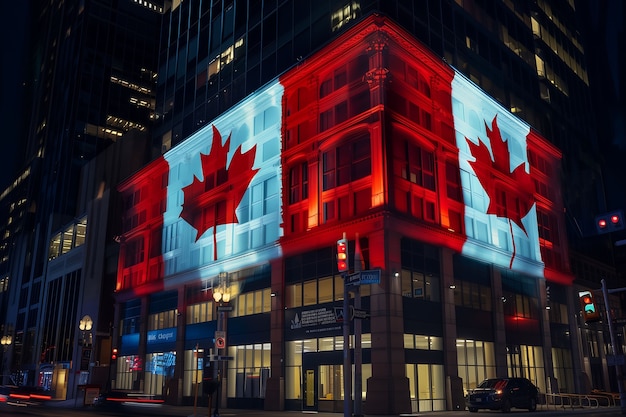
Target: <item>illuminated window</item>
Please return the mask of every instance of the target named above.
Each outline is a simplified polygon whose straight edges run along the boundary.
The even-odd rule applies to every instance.
[[[369,135],[365,135],[345,143],[330,151],[323,153],[322,158],[323,180],[323,190],[326,191],[339,186],[347,184],[370,175],[371,171],[371,156]]]
[[[178,309],[174,309],[168,311],[150,314],[148,318],[148,330],[158,330],[176,327],[177,325]]]
[[[228,381],[234,381],[232,388],[228,393],[228,397],[247,398],[264,398],[266,390],[267,382],[270,376],[271,347],[270,343],[235,346],[229,348],[227,353],[235,359],[229,363],[228,372]],[[229,382],[229,389],[232,385]]]
[[[401,145],[396,147],[396,158],[399,159],[399,168],[401,177],[409,181],[434,192],[435,188],[434,156],[433,152],[424,149],[417,145],[406,140]]]
[[[467,390],[475,388],[484,379],[496,377],[495,358],[494,343],[486,341],[457,339],[456,344],[457,353],[458,375],[462,378],[465,395]]]
[[[144,240],[142,237],[127,242],[126,247],[124,261],[124,267],[129,267],[137,264],[143,262],[144,258]]]
[[[448,198],[450,198],[456,201],[461,202],[463,201],[461,181],[460,178],[460,171],[457,163],[446,161],[446,190]]]
[[[409,270],[403,269],[401,273],[401,284],[402,296],[410,298],[417,298],[422,300],[435,301],[440,301],[439,286],[439,279],[431,274],[425,274],[422,272],[414,272]]]
[[[209,301],[188,306],[187,311],[186,324],[193,324],[211,321],[213,320],[213,309],[214,305],[212,301]]]
[[[354,19],[359,15],[360,11],[360,2],[356,1],[348,1],[342,6],[341,6],[331,13],[331,27],[333,32],[338,30],[349,22]]]
[[[49,249],[49,253],[48,258],[49,260],[54,259],[60,255],[61,253],[61,233],[57,233],[59,234],[54,235],[50,242]]]
[[[290,169],[289,176],[289,183],[290,189],[289,200],[290,204],[298,202],[308,198],[308,164],[305,162]]]

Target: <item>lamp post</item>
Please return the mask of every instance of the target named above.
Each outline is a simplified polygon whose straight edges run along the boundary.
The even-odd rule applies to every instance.
[[[231,297],[231,289],[228,282],[228,273],[222,271],[219,275],[219,281],[218,286],[214,288],[213,294],[213,298],[217,306],[218,317],[216,334],[215,335],[215,345],[217,358],[217,366],[215,367],[218,375],[215,375],[217,381],[216,400],[213,416],[219,417],[219,407],[220,397],[222,393],[221,388],[224,371],[223,360],[223,356],[226,356],[226,351],[227,347],[226,343],[227,323],[227,314],[232,308],[229,304]]]
[[[79,328],[81,331],[81,346],[91,346],[92,342],[92,337],[91,332],[93,325],[93,321],[89,315],[85,315],[79,322]]]
[[[80,376],[78,381],[78,385],[84,385],[88,382],[89,374],[89,366],[91,358],[92,342],[92,335],[91,331],[93,327],[93,321],[89,315],[84,315],[79,322],[79,330],[81,331],[81,335],[79,341],[80,348],[79,351],[80,356],[79,361]]]
[[[0,340],[3,349],[2,368],[2,378],[0,382],[4,385],[4,372],[6,359],[5,355],[8,348],[12,343],[12,336],[10,335],[4,335]]]

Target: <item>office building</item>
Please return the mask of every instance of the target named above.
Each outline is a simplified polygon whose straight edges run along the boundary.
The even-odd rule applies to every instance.
[[[464,391],[490,375],[528,376],[545,392],[558,381],[561,388],[574,393],[579,387],[575,376],[582,371],[576,334],[573,276],[570,272],[559,177],[561,152],[533,129],[388,18],[373,13],[323,48],[239,102],[120,185],[125,210],[116,295],[117,358],[113,388],[133,389],[185,403],[195,402],[196,383],[209,384],[212,365],[221,371],[221,398],[227,406],[339,411],[343,408],[342,362],[344,278],[335,263],[335,241],[348,236],[351,270],[357,267],[351,258],[358,253],[371,279],[360,285],[359,298],[368,319],[362,323],[362,392],[367,414],[389,414],[462,408]],[[546,286],[550,286],[551,300],[546,299]]]
[[[108,201],[107,190],[116,186],[109,181],[120,181],[119,173],[148,162],[146,146],[132,152],[130,163],[122,157],[90,177],[99,183],[84,185],[82,171],[87,163],[124,138],[136,144],[136,136],[148,137],[150,125],[154,119],[155,75],[158,43],[155,39],[163,9],[147,2],[91,1],[30,1],[30,28],[37,28],[30,38],[26,83],[29,104],[27,128],[16,141],[25,142],[26,157],[19,175],[2,194],[3,220],[0,266],[2,333],[11,343],[3,347],[2,383],[45,387],[61,398],[74,397],[76,384],[92,366],[109,363],[112,280],[105,277],[115,275],[115,267],[106,264],[117,260],[116,243],[112,240],[115,227],[107,222],[108,207],[92,212],[91,200]],[[101,230],[107,230],[106,240],[93,241]],[[91,225],[87,213],[98,215]],[[91,325],[85,325],[85,316],[91,317]]]

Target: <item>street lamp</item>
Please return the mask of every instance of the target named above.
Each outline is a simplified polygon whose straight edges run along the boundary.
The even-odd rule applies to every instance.
[[[4,384],[4,371],[6,359],[5,357],[7,349],[12,343],[12,336],[10,335],[4,335],[0,340],[0,344],[2,345],[3,349],[2,372],[2,376],[0,380],[0,383]]]
[[[88,382],[89,376],[89,368],[91,360],[92,346],[92,337],[93,319],[88,315],[84,315],[79,322],[79,329],[81,332],[81,336],[79,342],[80,347],[79,352],[80,356],[78,361],[79,367],[78,385],[84,385]]]
[[[0,342],[5,352],[7,350],[8,346],[12,344],[12,336],[10,335],[4,335],[0,340]]]
[[[81,331],[81,344],[84,346],[90,346],[92,342],[92,337],[91,332],[93,325],[93,321],[89,315],[85,315],[79,322],[79,328]]]
[[[226,345],[227,313],[233,308],[228,305],[231,299],[231,289],[228,281],[229,275],[225,272],[221,272],[218,277],[219,281],[218,285],[213,289],[213,298],[217,306],[218,317],[217,328],[215,338],[216,358],[218,362],[216,368],[217,372],[216,379],[217,380],[216,401],[213,417],[219,417],[219,405],[222,381],[224,371],[223,362],[227,347]],[[219,354],[222,349],[223,355]]]

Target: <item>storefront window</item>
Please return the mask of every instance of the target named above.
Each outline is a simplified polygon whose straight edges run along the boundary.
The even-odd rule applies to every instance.
[[[285,399],[301,399],[302,391],[302,363],[303,341],[290,341],[285,343]]]
[[[122,390],[135,390],[139,389],[139,372],[143,371],[141,358],[136,355],[129,355],[127,356],[122,356],[117,359],[116,366],[117,371],[114,388]]]
[[[184,354],[183,396],[194,396],[198,393],[202,394],[203,390],[201,385],[196,386],[196,384],[202,384],[204,375],[203,376],[204,366],[204,350],[202,349],[197,350],[194,349],[190,350],[186,350]]]
[[[144,386],[144,392],[147,394],[167,396],[168,384],[173,377],[176,360],[176,351],[171,351],[169,352],[159,352],[146,355],[145,377]]]
[[[271,346],[268,342],[263,344],[258,344],[229,347],[229,354],[234,357],[234,360],[229,362],[228,375],[228,398],[265,398],[265,394],[267,381],[270,376],[270,364]]]
[[[435,364],[406,364],[406,373],[409,380],[410,394],[412,409],[413,412],[435,411],[446,411],[445,385],[445,381],[443,365]]]
[[[470,389],[474,388],[482,381],[487,378],[496,377],[495,370],[495,355],[493,342],[477,341],[471,340],[457,339],[456,343],[457,349],[458,375],[462,380],[465,393]]]

